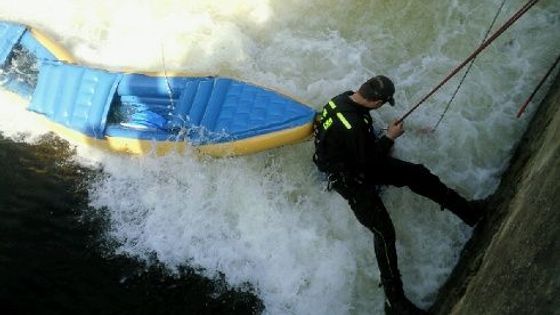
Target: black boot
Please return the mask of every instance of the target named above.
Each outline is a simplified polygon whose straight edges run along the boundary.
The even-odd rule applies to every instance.
[[[383,281],[383,285],[386,297],[385,307],[385,311],[386,315],[427,315],[429,313],[419,308],[415,305],[405,296],[400,279],[394,279],[396,280]]]
[[[441,206],[449,210],[460,218],[468,225],[472,227],[478,223],[483,217],[485,213],[485,200],[468,201],[453,190],[449,189],[446,197],[444,201]]]
[[[396,303],[390,304],[390,302],[386,301],[384,307],[386,315],[429,315],[429,313],[419,308],[410,301],[405,297],[403,301]]]

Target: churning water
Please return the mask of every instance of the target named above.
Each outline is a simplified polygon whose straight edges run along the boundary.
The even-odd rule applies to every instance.
[[[217,74],[254,82],[292,95],[318,110],[330,97],[356,87],[373,74],[385,74],[395,80],[397,106],[371,113],[380,128],[406,111],[479,45],[501,1],[425,1],[243,0],[198,1],[184,0],[124,0],[118,1],[52,0],[0,0],[0,18],[34,26],[53,36],[76,56],[80,63],[105,68],[144,71],[184,71],[195,74]],[[88,165],[100,165],[104,173],[85,182],[89,195],[89,204],[109,218],[102,236],[115,245],[109,251],[148,261],[155,259],[172,272],[187,265],[212,278],[222,273],[229,286],[243,288],[250,284],[269,314],[381,314],[383,297],[369,230],[359,225],[344,200],[335,193],[326,192],[311,161],[312,145],[310,141],[246,157],[214,159],[195,156],[138,157],[120,156],[78,147],[77,160]],[[425,164],[446,183],[470,198],[482,198],[493,192],[532,111],[519,121],[514,114],[560,51],[560,1],[542,0],[478,58],[447,115],[435,133],[424,131],[438,120],[458,81],[459,75],[406,120],[407,133],[397,141],[394,154],[402,159]],[[428,307],[457,260],[460,251],[471,231],[448,212],[440,212],[437,205],[404,189],[389,188],[383,196],[397,229],[399,261],[407,295],[420,306]],[[0,96],[0,130],[8,137],[24,132],[33,136],[45,132],[23,108],[26,102],[3,92]],[[524,4],[524,0],[507,1],[497,26]]]

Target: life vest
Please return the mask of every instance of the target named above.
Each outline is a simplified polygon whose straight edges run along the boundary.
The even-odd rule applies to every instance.
[[[314,122],[314,135],[315,137],[314,142],[316,151],[313,157],[313,161],[321,172],[325,172],[332,173],[337,171],[341,171],[340,166],[334,165],[326,159],[326,154],[325,139],[334,124],[341,124],[345,129],[349,131],[352,129],[352,125],[344,115],[343,113],[338,110],[337,106],[333,100],[330,100],[323,108],[321,113]]]

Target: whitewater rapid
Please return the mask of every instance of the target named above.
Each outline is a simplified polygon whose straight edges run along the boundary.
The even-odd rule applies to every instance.
[[[266,86],[293,96],[318,110],[331,97],[355,87],[373,74],[385,74],[395,80],[397,105],[372,114],[379,127],[401,114],[424,95],[479,44],[501,1],[356,1],[352,3],[329,1],[224,0],[220,1],[150,0],[93,1],[79,0],[0,0],[0,18],[34,26],[53,36],[73,53],[81,63],[110,69],[161,70],[230,76]],[[211,159],[188,152],[185,156],[141,157],[122,156],[78,146],[77,161],[103,168],[103,175],[88,182],[91,206],[110,217],[106,237],[118,244],[113,251],[148,261],[154,256],[171,271],[188,264],[211,278],[222,272],[231,287],[253,287],[269,314],[381,314],[383,297],[369,230],[359,225],[345,201],[336,194],[327,192],[311,160],[313,149],[310,141],[246,157]],[[407,133],[397,141],[394,154],[402,159],[425,164],[446,183],[470,198],[485,198],[496,186],[535,106],[519,121],[514,114],[560,51],[560,1],[543,0],[479,57],[444,120],[435,133],[424,131],[438,120],[459,79],[454,79],[406,121]],[[414,302],[427,308],[450,272],[471,231],[456,218],[407,189],[387,189],[384,199],[396,226],[399,261],[406,292]],[[7,136],[42,134],[47,131],[35,123],[33,115],[22,109],[26,101],[0,92],[0,130]],[[509,0],[498,20],[498,26],[525,2]]]

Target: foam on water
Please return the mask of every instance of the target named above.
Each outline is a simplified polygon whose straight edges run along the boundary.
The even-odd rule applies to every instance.
[[[380,125],[401,114],[427,92],[478,45],[500,2],[426,1],[362,1],[350,4],[334,1],[225,0],[208,2],[176,0],[158,1],[110,1],[60,0],[47,2],[36,0],[0,0],[0,18],[38,26],[69,48],[83,63],[111,68],[153,70],[173,70],[233,76],[292,94],[318,109],[333,95],[356,87],[371,74],[384,73],[396,80],[398,107],[384,108],[372,115]],[[106,236],[120,244],[114,251],[148,260],[154,256],[172,270],[181,264],[199,268],[210,277],[222,272],[231,286],[253,285],[269,314],[381,314],[382,293],[372,245],[372,235],[356,221],[342,197],[324,191],[311,160],[312,144],[308,142],[251,156],[215,160],[192,155],[136,158],[78,148],[79,155],[103,166],[104,176],[90,183],[91,205],[109,214],[111,224]],[[407,120],[407,133],[396,143],[395,154],[404,159],[426,164],[447,183],[469,197],[484,197],[494,190],[528,118],[514,120],[515,111],[552,62],[560,46],[560,2],[544,0],[480,56],[441,126],[433,134],[419,131],[436,123],[458,81],[454,79]],[[387,189],[384,198],[396,225],[401,272],[409,297],[422,306],[428,306],[455,263],[470,230],[447,212],[439,212],[438,206],[404,189]],[[31,128],[33,115],[13,106],[13,97],[0,93],[0,129],[9,136],[23,131],[34,135],[45,131]],[[522,5],[522,1],[508,2],[498,24]]]

